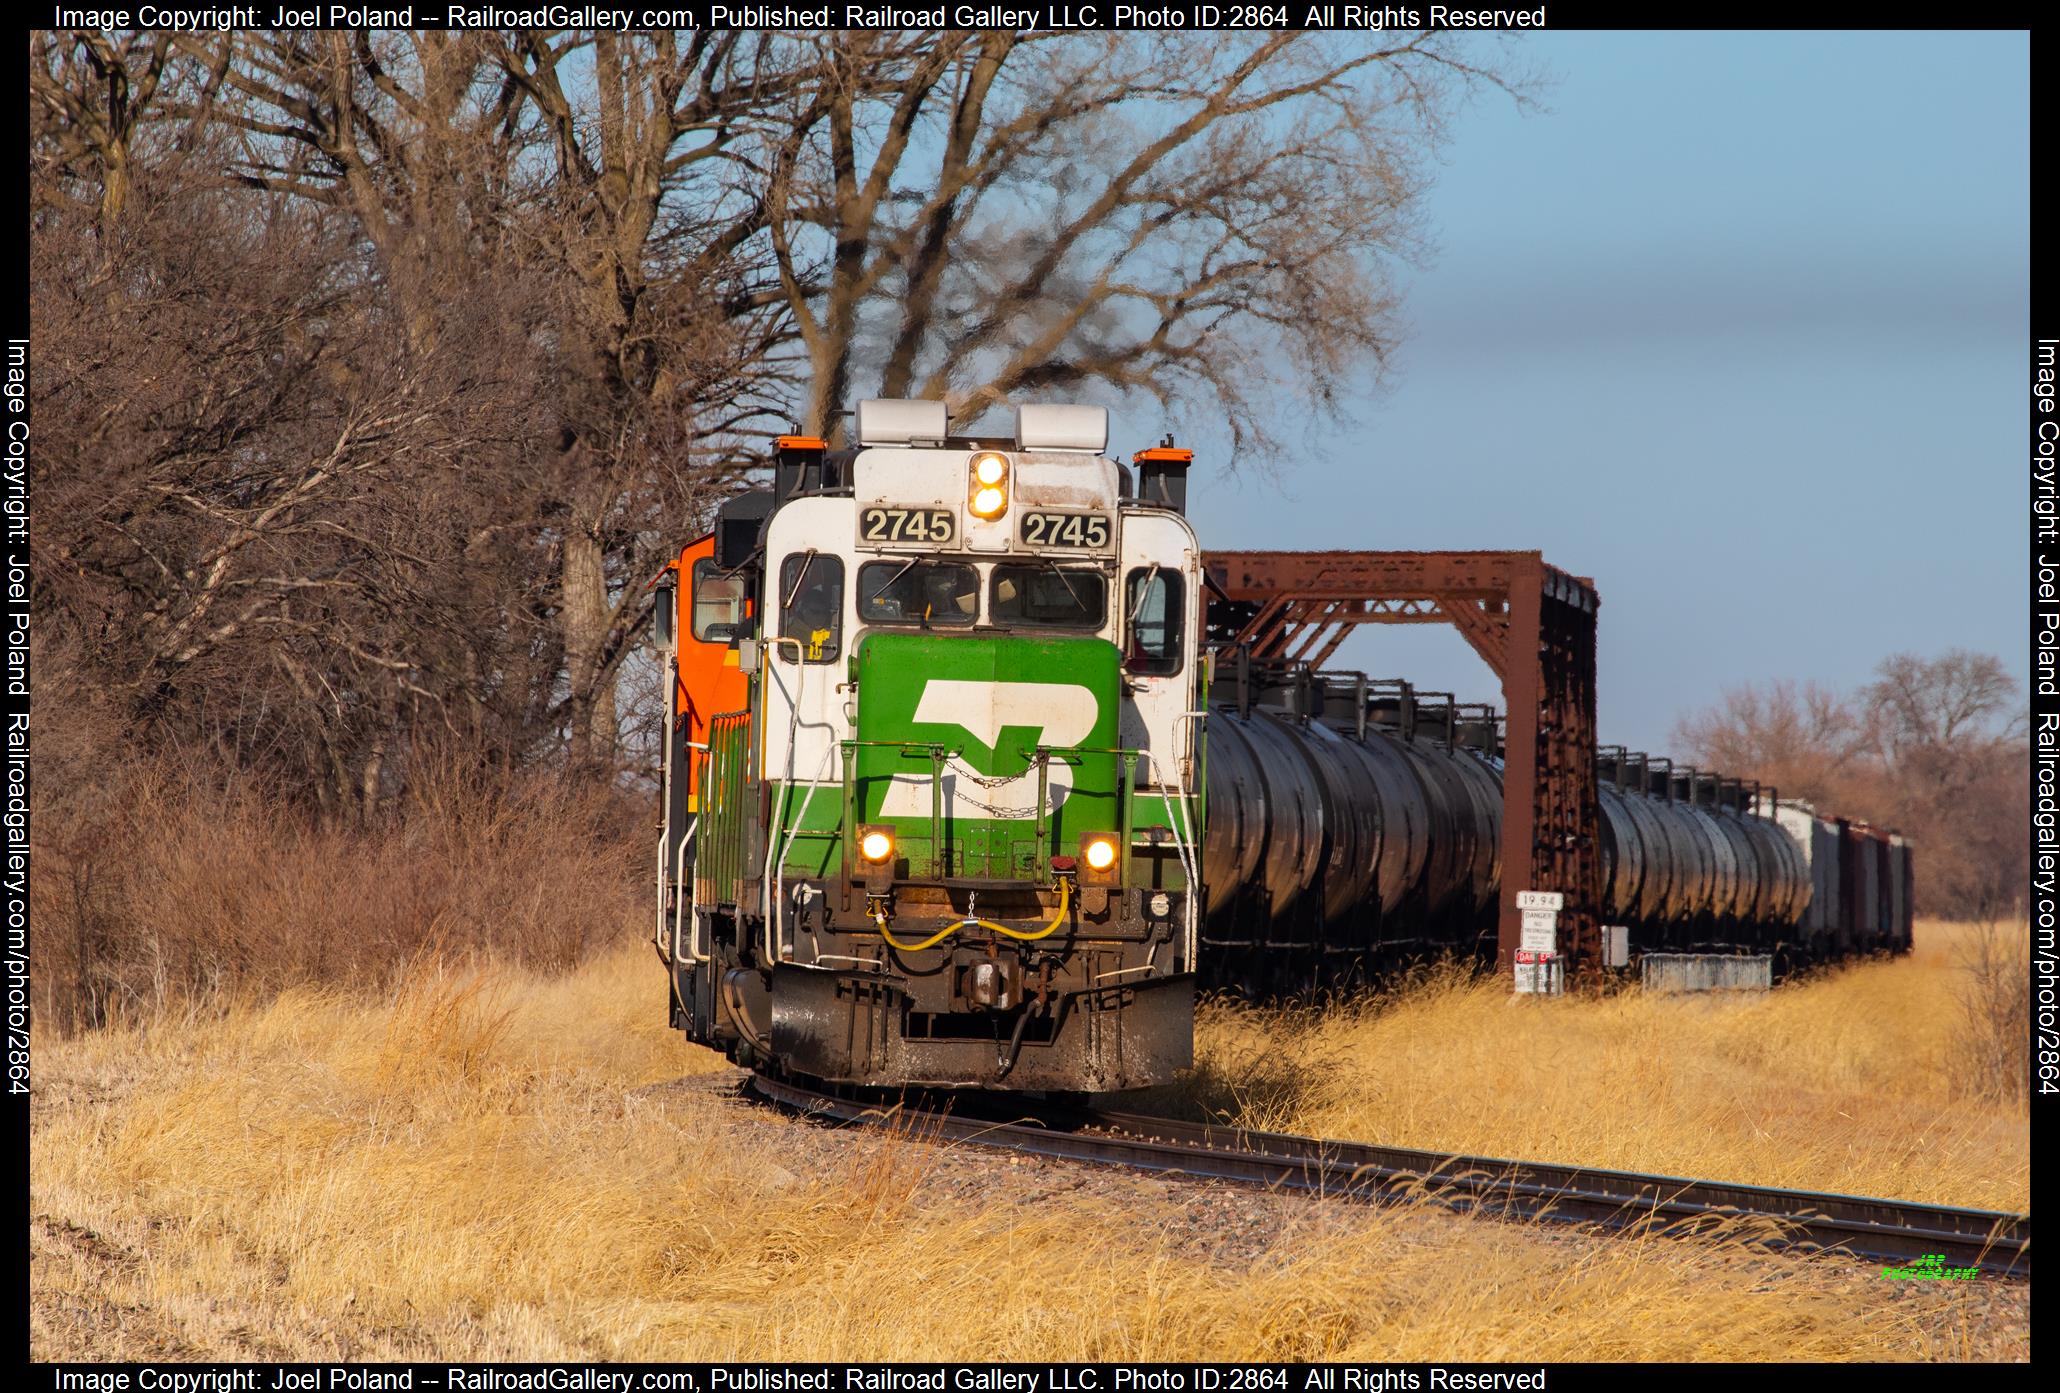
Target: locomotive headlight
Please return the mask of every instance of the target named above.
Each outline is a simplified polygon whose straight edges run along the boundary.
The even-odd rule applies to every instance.
[[[1081,887],[1113,887],[1117,885],[1120,875],[1119,845],[1116,836],[1105,832],[1083,834],[1079,844],[1079,858],[1078,881]]]
[[[980,519],[994,519],[1007,508],[1009,463],[1007,457],[997,452],[988,451],[974,455],[970,463],[969,509]]]
[[[891,830],[878,827],[862,829],[859,844],[861,858],[870,863],[883,863],[891,858],[895,849],[895,842]]]

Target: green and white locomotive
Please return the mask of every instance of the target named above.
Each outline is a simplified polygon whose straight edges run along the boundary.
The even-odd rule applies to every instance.
[[[1011,439],[951,437],[941,402],[873,400],[858,405],[851,450],[792,435],[777,442],[773,487],[734,497],[668,571],[658,627],[671,677],[655,931],[671,979],[673,1024],[744,1063],[837,1083],[1098,1091],[1152,1084],[1189,1065],[1200,904],[1204,668],[1199,643],[1201,552],[1183,512],[1189,452],[1164,445],[1123,464],[1107,456],[1108,413],[1081,405],[1019,406]]]

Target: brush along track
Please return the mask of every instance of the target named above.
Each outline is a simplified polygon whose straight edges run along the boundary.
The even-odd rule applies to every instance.
[[[862,1123],[913,1122],[926,1137],[975,1143],[1030,1154],[1363,1200],[1427,1198],[1450,1207],[1521,1218],[1538,1217],[1614,1231],[1723,1235],[1778,1248],[1832,1250],[1898,1267],[1937,1254],[1946,1266],[2030,1279],[2030,1216],[1891,1200],[1441,1153],[1235,1129],[1124,1113],[1049,1108],[1003,1120],[990,1099],[954,1099],[949,1110],[844,1098],[754,1074],[749,1086],[767,1099],[804,1114]]]

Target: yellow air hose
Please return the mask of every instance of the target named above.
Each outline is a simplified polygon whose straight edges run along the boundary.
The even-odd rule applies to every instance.
[[[1065,919],[1069,905],[1070,881],[1060,877],[1058,907],[1051,921],[1040,930],[1032,931],[1017,930],[983,919],[968,918],[953,922],[920,943],[908,944],[895,939],[888,931],[884,909],[876,910],[874,916],[881,937],[892,947],[903,952],[919,951],[934,946],[947,937],[965,927],[977,926],[1018,941],[1033,941],[1045,938],[1056,932]]]

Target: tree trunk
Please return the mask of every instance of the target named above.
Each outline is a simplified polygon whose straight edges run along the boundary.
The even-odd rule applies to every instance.
[[[577,767],[594,768],[613,758],[617,716],[612,671],[606,669],[605,651],[610,619],[604,550],[596,513],[606,507],[606,498],[582,497],[562,541],[559,621],[565,646],[568,689],[567,713],[572,757]]]

